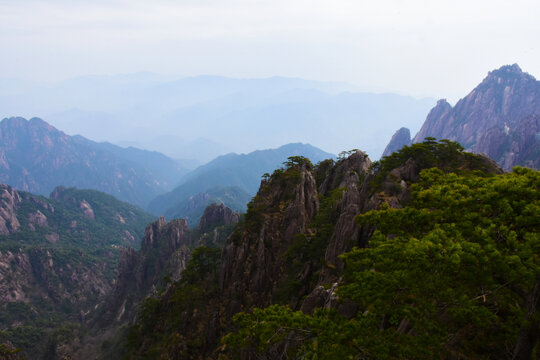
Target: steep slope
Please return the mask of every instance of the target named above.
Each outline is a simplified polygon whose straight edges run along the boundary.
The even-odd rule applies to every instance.
[[[103,300],[114,284],[121,246],[137,246],[145,225],[153,217],[132,205],[118,201],[109,195],[95,191],[58,188],[48,198],[14,190],[6,185],[0,185],[0,301],[0,343],[7,341],[25,349],[25,354],[32,357],[45,353],[49,345],[54,344],[63,336],[64,342],[77,333],[81,323],[92,309]],[[64,335],[58,335],[68,330]]]
[[[306,156],[315,162],[334,157],[334,156],[308,144],[295,143],[284,145],[276,149],[259,150],[246,154],[229,154],[221,156],[189,173],[182,179],[183,183],[170,192],[155,198],[148,206],[148,210],[156,214],[177,214],[178,210],[189,197],[209,190],[218,186],[236,186],[252,196],[256,193],[263,174],[272,171],[283,164],[289,156]]]
[[[86,359],[95,359],[100,352],[106,358],[116,358],[121,351],[118,346],[125,334],[125,326],[134,322],[137,311],[145,299],[150,303],[173,283],[190,276],[190,271],[195,271],[195,277],[199,269],[186,270],[190,258],[206,254],[217,257],[225,240],[239,220],[239,214],[222,204],[212,204],[205,209],[197,227],[190,230],[185,219],[176,219],[167,223],[163,217],[147,225],[140,250],[136,251],[132,247],[123,249],[119,265],[118,276],[113,289],[90,317],[90,330],[81,346],[72,346],[77,358]],[[113,338],[120,339],[116,346],[111,346]]]
[[[185,171],[173,160],[158,153],[133,149],[124,149],[108,144],[99,144],[78,136],[69,136],[51,126],[41,119],[35,118],[28,120],[21,118],[8,118],[0,122],[0,181],[22,190],[44,195],[49,194],[57,185],[72,186],[99,190],[143,207],[155,196],[172,188]]]
[[[496,161],[507,171],[517,164],[533,168],[540,169],[540,139],[538,135],[538,116],[540,116],[540,82],[530,75],[522,71],[517,64],[502,67],[489,73],[487,77],[471,92],[453,107],[445,100],[440,100],[437,104],[429,113],[422,127],[412,141],[417,143],[428,137],[434,137],[438,139],[448,139],[459,142],[469,151],[486,154]]]
[[[141,320],[131,330],[126,357],[165,356],[170,358],[215,359],[231,353],[218,342],[221,336],[232,329],[232,317],[239,312],[275,304],[285,304],[294,309],[301,309],[309,313],[316,307],[332,306],[342,314],[354,312],[355,308],[346,303],[338,304],[333,293],[334,283],[342,276],[343,266],[339,255],[357,246],[366,247],[373,232],[373,227],[358,225],[354,220],[356,215],[385,206],[400,208],[409,200],[410,186],[417,181],[421,170],[436,166],[445,172],[501,174],[502,170],[491,160],[463,152],[459,145],[451,142],[427,142],[407,147],[379,163],[372,164],[365,153],[355,150],[336,162],[327,159],[315,167],[304,157],[291,157],[284,168],[276,170],[269,178],[262,181],[259,191],[250,204],[244,220],[240,222],[225,244],[219,261],[209,262],[205,272],[188,283],[175,283],[149,308],[143,308],[140,314]],[[280,348],[273,352],[256,355],[266,359],[278,358],[287,350]],[[246,348],[241,358],[255,358],[254,348]],[[180,300],[189,293],[194,294],[189,300]],[[278,332],[275,337],[283,339]]]

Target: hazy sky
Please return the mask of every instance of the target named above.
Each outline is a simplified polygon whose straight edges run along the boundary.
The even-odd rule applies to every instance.
[[[0,77],[53,80],[88,74],[112,74],[144,71],[184,75],[213,74],[237,77],[291,76],[319,80],[348,81],[365,90],[395,91],[416,96],[446,97],[452,100],[465,95],[484,78],[487,72],[504,64],[519,63],[524,70],[540,78],[540,1],[536,0],[465,0],[440,1],[398,0],[330,0],[186,0],[106,0],[0,0]]]

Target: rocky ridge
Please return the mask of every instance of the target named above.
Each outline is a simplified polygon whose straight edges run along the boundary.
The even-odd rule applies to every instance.
[[[513,166],[519,165],[540,169],[540,138],[538,134],[538,116],[540,116],[540,82],[531,75],[522,71],[518,64],[504,66],[490,72],[484,80],[464,98],[459,100],[453,108],[445,99],[438,101],[436,106],[430,111],[422,127],[412,141],[417,144],[427,137],[433,137],[439,139],[449,139],[461,143],[467,150],[475,153],[488,155],[506,170],[511,170]],[[397,138],[401,139],[404,133],[401,128],[394,136],[388,146],[385,155],[389,155],[390,147],[394,151],[399,148]]]
[[[99,190],[142,207],[146,206],[148,202],[156,196],[171,189],[186,171],[173,160],[158,153],[129,148],[125,149],[106,143],[97,143],[80,136],[70,136],[56,129],[41,119],[35,118],[28,120],[18,117],[3,119],[0,123],[0,181],[17,189],[43,195],[47,195],[58,185]]]
[[[494,173],[502,173],[501,169],[491,160],[462,152],[457,144],[430,142],[410,147],[407,151],[378,164],[372,164],[366,154],[360,151],[351,151],[349,156],[338,161],[329,160],[319,163],[315,168],[306,158],[292,157],[286,168],[278,169],[267,179],[263,179],[258,193],[249,205],[247,214],[227,240],[214,270],[197,281],[188,284],[176,283],[159,298],[153,314],[144,313],[146,320],[135,328],[132,335],[136,342],[128,346],[128,356],[137,357],[153,351],[177,358],[217,359],[228,351],[219,345],[219,338],[231,328],[231,319],[236,313],[274,304],[287,304],[292,308],[310,312],[317,306],[337,307],[339,312],[346,315],[356,311],[347,304],[338,304],[333,289],[341,274],[343,267],[339,255],[355,246],[366,246],[374,229],[361,227],[355,223],[354,216],[378,208],[383,204],[400,208],[410,197],[410,185],[417,181],[419,172],[426,167],[439,166],[444,171],[469,171],[476,170]],[[188,289],[201,292],[200,297],[194,297],[189,304],[181,305],[175,300]],[[151,339],[148,335],[160,330],[161,340]],[[258,354],[260,358],[273,358],[270,351],[270,355]],[[174,305],[174,321],[169,320]],[[242,356],[251,357],[249,351]]]
[[[190,229],[185,219],[174,219],[168,222],[163,217],[147,225],[142,240],[140,250],[136,250],[131,247],[123,248],[118,267],[118,275],[114,286],[102,303],[92,315],[92,319],[89,324],[91,331],[82,346],[73,348],[77,358],[83,359],[90,358],[104,350],[102,354],[105,358],[116,355],[110,353],[116,349],[103,349],[103,344],[122,334],[119,330],[127,324],[132,324],[137,318],[137,313],[142,303],[146,298],[159,296],[174,283],[180,280],[195,248],[201,246],[206,247],[223,246],[224,241],[240,218],[238,213],[223,205],[214,203],[206,208],[199,225],[195,229]]]

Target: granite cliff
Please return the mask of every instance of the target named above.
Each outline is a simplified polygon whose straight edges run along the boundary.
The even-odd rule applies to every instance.
[[[538,127],[538,116],[540,116],[540,82],[531,75],[522,71],[518,64],[504,66],[491,72],[479,85],[453,107],[445,100],[439,100],[434,108],[429,113],[422,127],[411,142],[417,143],[428,137],[457,141],[469,151],[488,155],[507,171],[518,164],[536,169],[540,168],[540,139]],[[387,147],[386,156],[389,151],[394,151],[408,140],[401,128],[394,136]]]

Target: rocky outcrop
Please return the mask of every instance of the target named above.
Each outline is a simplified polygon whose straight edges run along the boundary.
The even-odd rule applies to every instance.
[[[495,127],[489,130],[479,138],[478,142],[476,147],[492,159],[497,159],[502,168],[508,171],[516,164],[536,169],[540,169],[540,115],[531,115],[520,120],[515,128],[511,130],[508,128],[499,128]]]
[[[517,165],[530,166],[538,169],[538,150],[540,146],[540,139],[538,135],[537,118],[540,114],[540,82],[530,75],[522,71],[517,64],[515,64],[492,71],[476,88],[453,107],[444,100],[440,100],[428,115],[424,124],[413,140],[416,144],[427,137],[434,137],[438,139],[448,139],[459,142],[468,150],[478,154],[482,153],[487,155],[499,163],[506,171]]]
[[[282,256],[294,241],[296,234],[305,232],[307,226],[317,211],[319,206],[316,183],[308,163],[287,170],[283,173],[277,173],[267,181],[263,181],[259,192],[253,201],[252,215],[254,219],[247,217],[248,229],[229,237],[222,253],[220,277],[219,282],[223,293],[223,297],[228,303],[228,312],[232,314],[246,307],[255,306],[263,306],[269,304],[281,274],[284,260]]]
[[[354,217],[362,211],[367,194],[361,192],[361,188],[369,173],[371,162],[367,154],[357,151],[347,158],[337,163],[333,170],[321,186],[323,194],[336,189],[342,189],[342,197],[337,206],[338,217],[333,234],[331,235],[325,255],[325,262],[332,269],[331,273],[336,274],[340,274],[343,269],[343,263],[338,256],[344,252],[349,250],[354,246],[360,245],[360,227],[354,222]],[[325,272],[325,282],[329,282],[333,280],[327,268]]]
[[[141,248],[138,252],[131,248],[126,248],[122,250],[119,262],[117,279],[114,288],[102,306],[103,313],[99,315],[97,320],[100,327],[109,327],[119,323],[131,322],[135,317],[137,304],[147,296],[152,295],[162,283],[161,279],[165,276],[169,276],[173,280],[178,280],[181,273],[185,268],[190,257],[191,252],[187,247],[190,241],[189,227],[184,219],[175,219],[168,223],[162,218],[147,225],[141,244]]]
[[[48,226],[47,217],[39,210],[37,210],[37,211],[28,215],[29,226],[33,226],[31,227],[34,228],[34,226],[44,227]]]
[[[25,302],[34,311],[37,316],[44,312],[61,305],[65,310],[87,312],[110,290],[111,284],[103,273],[107,271],[107,263],[85,264],[85,257],[74,252],[70,253],[70,261],[66,262],[59,253],[53,250],[42,248],[36,248],[30,250],[0,251],[0,299],[1,303],[12,302]],[[13,325],[2,323],[3,328]],[[36,304],[41,304],[48,308],[41,308]],[[17,318],[15,313],[10,316]]]
[[[21,201],[21,198],[18,192],[14,190],[10,187],[6,185],[0,184],[0,234],[4,235],[8,235],[18,230],[20,226],[20,223],[17,217],[17,208]]]
[[[93,210],[91,206],[87,201],[83,199],[80,203],[79,206],[79,207],[83,212],[84,216],[85,216],[90,219],[93,220],[95,219],[95,215]]]
[[[402,127],[393,135],[389,143],[383,152],[381,157],[387,156],[400,149],[404,146],[408,146],[412,144],[412,141],[409,128]]]
[[[115,286],[104,305],[98,320],[99,326],[110,326],[132,321],[136,314],[136,307],[140,301],[149,296],[153,295],[167,285],[162,281],[164,277],[173,282],[179,280],[190,259],[194,247],[203,245],[207,246],[222,245],[222,238],[229,234],[231,230],[221,235],[221,227],[239,222],[239,214],[222,204],[213,204],[206,209],[199,226],[191,231],[185,219],[174,219],[168,222],[162,217],[147,225],[140,250],[136,251],[132,248],[124,248],[119,261],[118,274]]]
[[[212,228],[238,222],[240,217],[239,213],[226,206],[223,204],[214,203],[206,208],[200,220],[199,227],[201,232],[206,232]]]

